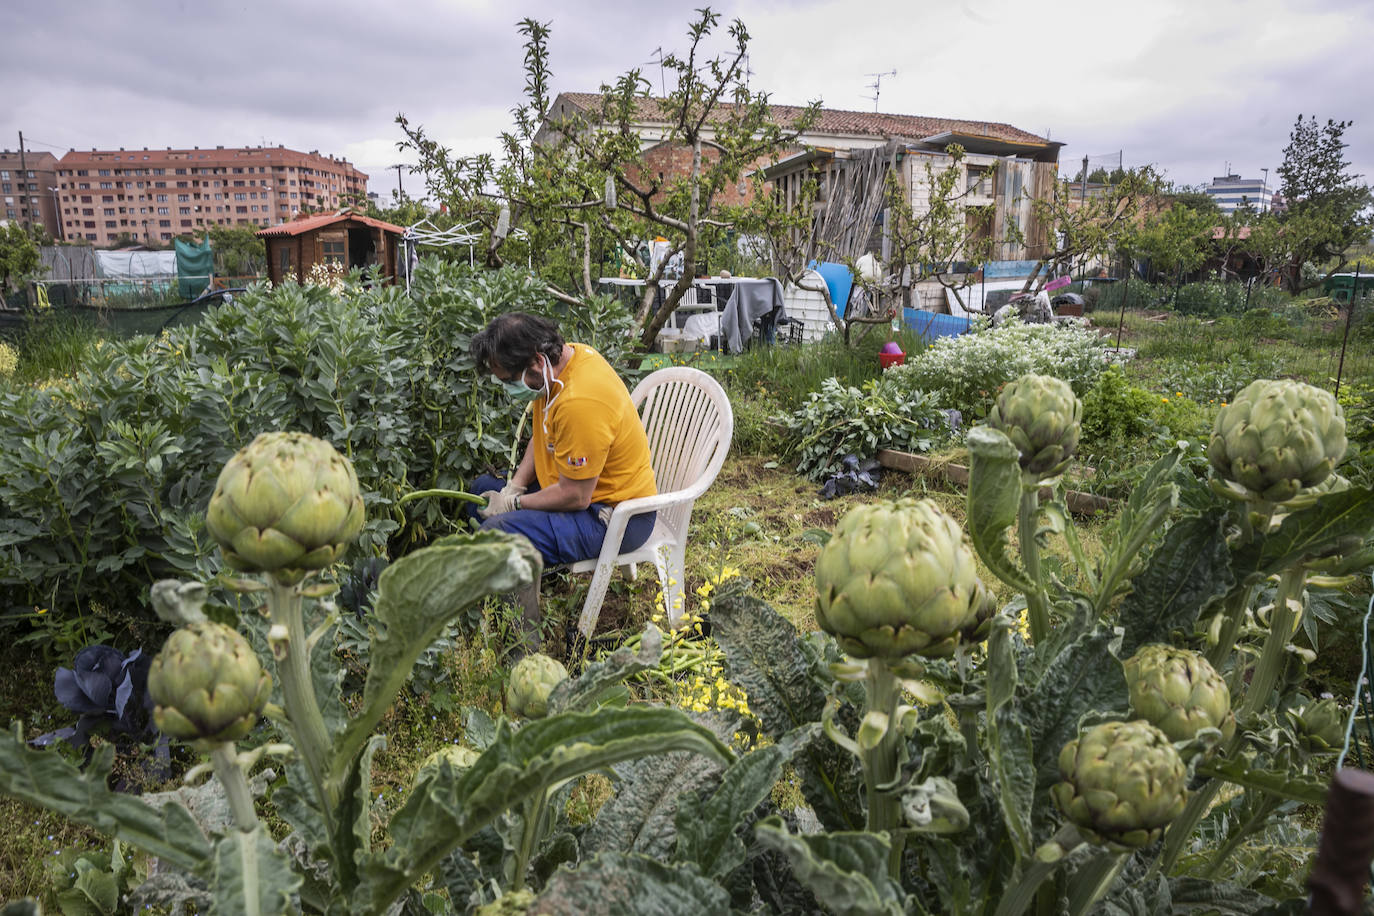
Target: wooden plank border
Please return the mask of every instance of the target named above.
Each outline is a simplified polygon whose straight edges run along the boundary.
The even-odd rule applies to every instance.
[[[936,461],[919,455],[890,449],[880,449],[876,456],[881,466],[888,469],[904,471],[915,475],[937,479],[961,487],[967,487],[969,479],[968,467],[946,462]],[[1066,496],[1067,507],[1072,514],[1086,516],[1115,510],[1117,501],[1106,497],[1075,491],[1067,491]],[[1048,498],[1051,492],[1047,486],[1041,490],[1041,498]]]

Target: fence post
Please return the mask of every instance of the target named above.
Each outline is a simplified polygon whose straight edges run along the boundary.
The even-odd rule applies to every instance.
[[[1309,891],[1308,912],[1312,916],[1359,916],[1362,912],[1365,887],[1370,877],[1369,867],[1374,858],[1374,774],[1350,768],[1337,770],[1330,786],[1318,850],[1308,882]]]

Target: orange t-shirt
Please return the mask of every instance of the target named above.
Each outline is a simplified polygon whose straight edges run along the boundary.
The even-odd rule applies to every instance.
[[[558,377],[563,386],[553,385],[553,406],[547,407],[544,395],[534,401],[532,424],[535,472],[541,487],[550,487],[560,476],[579,481],[598,477],[591,501],[612,504],[657,493],[645,431],[624,383],[599,352],[584,344],[572,344],[573,355]]]

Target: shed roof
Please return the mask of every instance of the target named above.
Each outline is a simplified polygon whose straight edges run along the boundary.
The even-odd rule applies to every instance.
[[[1004,123],[914,115],[853,111],[823,108],[811,132],[825,134],[920,138],[950,132],[968,137],[981,137],[1039,146],[1046,144],[1047,139]],[[667,123],[668,117],[663,106],[664,99],[642,96],[636,100],[636,117],[645,123]],[[558,96],[582,111],[590,112],[599,109],[602,97],[601,93],[567,92]],[[770,105],[774,119],[784,123],[795,121],[805,110],[802,106]],[[723,102],[716,105],[724,116],[733,110],[734,104]]]
[[[400,235],[405,232],[404,228],[348,210],[344,210],[336,213],[317,214],[258,230],[255,234],[260,237],[293,237],[340,222],[352,221]]]

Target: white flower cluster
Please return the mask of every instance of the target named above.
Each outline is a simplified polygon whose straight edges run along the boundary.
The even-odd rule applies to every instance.
[[[942,337],[904,365],[887,370],[884,377],[897,384],[933,394],[939,405],[972,412],[976,416],[985,415],[1000,386],[1027,373],[1051,375],[1067,381],[1080,396],[1090,389],[1106,365],[1103,352],[1107,342],[1092,329],[1076,321],[1053,324],[1025,324],[1012,320],[997,328],[953,337]]]

